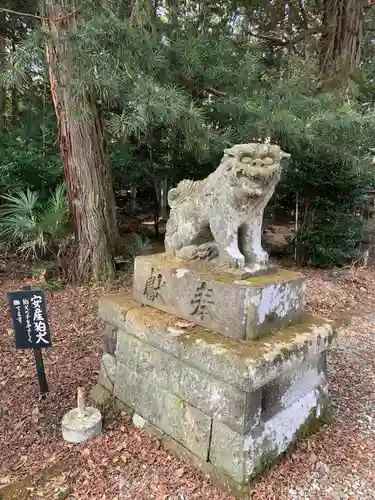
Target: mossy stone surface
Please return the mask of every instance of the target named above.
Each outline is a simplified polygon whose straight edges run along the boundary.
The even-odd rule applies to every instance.
[[[118,362],[114,392],[114,396],[154,425],[189,449],[201,459],[206,460],[208,455],[211,427],[211,418],[199,410],[156,384],[151,380],[130,369],[125,365]]]
[[[296,401],[288,408],[278,413],[271,419],[253,430],[246,436],[239,435],[220,422],[213,422],[212,435],[209,460],[215,467],[234,478],[238,482],[242,484],[248,483],[256,476],[270,467],[291,446],[300,438],[309,433],[315,432],[325,423],[326,404],[321,401],[318,391],[314,390],[306,393],[303,397]]]
[[[239,270],[230,270],[208,265],[202,268],[197,264],[177,260],[173,258],[162,257],[158,255],[136,257],[133,290],[133,297],[142,303],[220,333],[227,337],[241,340],[252,339],[265,334],[272,328],[282,326],[293,318],[304,306],[304,278],[301,274],[282,269],[273,273],[242,279],[243,272]]]
[[[210,475],[228,479],[238,492],[245,491],[252,480],[278,460],[298,439],[319,429],[327,420],[328,396],[326,377],[326,352],[336,337],[334,323],[306,314],[300,314],[299,323],[277,330],[260,339],[249,341],[231,339],[200,326],[188,325],[184,328],[179,327],[179,320],[164,312],[129,301],[126,296],[121,299],[106,297],[105,312],[118,330],[117,335],[114,397],[141,416],[136,422],[145,422],[159,430],[158,438],[170,442],[195,460],[199,467],[207,467]]]
[[[311,315],[305,315],[303,323],[274,331],[266,337],[251,341],[240,341],[228,338],[198,326],[183,329],[176,326],[177,318],[150,307],[144,307],[136,303],[136,307],[128,309],[125,318],[120,319],[110,312],[112,297],[108,295],[102,302],[106,302],[105,309],[114,320],[114,325],[143,341],[176,357],[198,369],[242,390],[248,391],[257,389],[286,371],[298,365],[305,359],[315,357],[324,352],[336,337],[334,323]],[[120,307],[118,297],[116,297],[112,306],[115,311]],[[129,300],[123,298],[127,305]]]

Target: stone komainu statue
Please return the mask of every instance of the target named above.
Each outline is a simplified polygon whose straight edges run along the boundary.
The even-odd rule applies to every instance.
[[[200,181],[184,180],[168,192],[168,201],[171,208],[170,217],[167,224],[165,242],[167,252],[173,253],[178,257],[188,259],[218,259],[219,263],[237,268],[245,268],[256,271],[266,267],[268,256],[261,245],[262,222],[264,209],[273,194],[281,172],[281,159],[291,156],[281,150],[278,145],[251,143],[237,145],[225,150],[223,158],[217,169],[205,179]]]

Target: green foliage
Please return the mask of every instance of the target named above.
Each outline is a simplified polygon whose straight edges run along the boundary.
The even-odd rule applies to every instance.
[[[148,236],[136,233],[132,233],[126,236],[124,244],[124,248],[125,252],[129,257],[134,258],[139,255],[141,255],[146,251],[151,249],[154,245],[151,240]]]
[[[295,238],[295,244],[297,248],[297,257],[300,264],[304,263],[313,267],[328,268],[344,265],[359,258],[359,245],[363,231],[363,222],[362,218],[355,214],[345,206],[337,206],[324,209],[318,212],[313,211],[313,215],[309,224],[302,225]]]
[[[70,235],[70,229],[69,212],[65,186],[59,184],[47,202],[41,203],[38,193],[28,190],[12,195],[2,195],[6,203],[1,207],[0,238],[10,247],[15,249],[27,258],[34,258],[57,257]]]
[[[46,83],[41,79],[41,75],[35,75],[29,72],[29,78],[16,89],[12,86],[7,88],[4,127],[0,134],[0,193],[14,193],[28,188],[33,191],[37,191],[41,199],[47,199],[50,193],[63,179],[63,168],[60,160],[55,119],[52,108],[49,91]],[[21,57],[26,57],[23,49]]]
[[[318,128],[316,133],[309,141],[307,135],[301,144],[291,142],[290,136],[284,136],[285,147],[293,155],[285,168],[272,205],[274,213],[281,209],[289,213],[296,208],[296,202],[298,198],[298,231],[294,243],[297,248],[297,259],[299,264],[306,264],[317,267],[330,267],[346,263],[357,257],[365,220],[357,215],[363,204],[363,191],[374,183],[375,175],[370,153],[371,137],[373,130],[373,116],[361,114],[353,109],[338,109],[327,118],[322,118],[320,123],[313,125]]]
[[[38,192],[41,198],[46,199],[51,191],[62,181],[63,173],[62,165],[57,152],[50,138],[43,151],[41,141],[25,137],[14,130],[12,134],[5,134],[0,139],[0,192],[8,192],[12,193],[29,188],[30,190]]]
[[[163,2],[163,6],[140,0],[128,6],[115,0],[97,3],[82,0],[76,21],[64,35],[73,52],[69,67],[74,80],[65,90],[77,106],[75,119],[86,119],[91,111],[81,107],[82,96],[89,94],[96,98],[104,119],[116,189],[133,184],[150,191],[161,176],[167,176],[174,183],[185,177],[202,178],[217,167],[224,148],[237,142],[261,141],[269,137],[292,155],[270,209],[274,213],[290,213],[295,207],[296,192],[299,198],[299,232],[296,237],[300,262],[316,265],[332,265],[346,261],[355,255],[362,224],[356,215],[362,189],[374,183],[375,176],[368,159],[375,131],[373,78],[374,72],[372,40],[366,40],[366,58],[363,73],[343,88],[328,92],[319,81],[318,37],[305,36],[290,45],[276,42],[301,34],[301,2],[288,2],[288,16],[281,2],[264,3],[254,0],[247,2]],[[61,180],[62,170],[55,141],[56,133],[51,114],[51,101],[45,93],[47,79],[41,53],[47,34],[36,28],[33,20],[28,39],[24,33],[17,43],[19,49],[8,58],[8,72],[4,71],[1,81],[9,91],[17,83],[19,91],[17,115],[11,117],[12,126],[0,139],[0,176],[4,191],[12,194],[20,189],[38,191],[40,200],[47,198],[50,192]],[[306,20],[322,21],[323,12],[315,2],[305,1],[303,7]],[[133,241],[129,254],[136,255],[145,243]],[[249,31],[265,35],[257,39]]]

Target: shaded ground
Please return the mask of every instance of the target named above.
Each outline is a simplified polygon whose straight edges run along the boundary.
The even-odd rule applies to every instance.
[[[72,446],[60,439],[60,422],[64,413],[75,405],[76,386],[83,385],[89,390],[95,383],[99,364],[102,327],[97,320],[97,304],[99,296],[106,292],[101,288],[69,288],[60,292],[46,292],[55,347],[45,352],[45,365],[51,392],[45,401],[38,401],[38,387],[31,353],[13,350],[13,337],[5,294],[0,296],[0,497],[6,500],[30,498],[73,499],[186,500],[199,499],[222,500],[232,498],[212,485],[208,479],[164,450],[157,441],[134,429],[125,415],[111,416],[111,408],[106,408],[105,434],[85,444]],[[356,318],[342,331],[340,344],[330,355],[330,384],[334,423],[316,435],[299,443],[298,449],[253,486],[251,499],[366,499],[375,498],[375,359],[375,268],[369,268],[361,272],[330,276],[325,272],[308,270],[308,308],[316,313],[336,318],[355,312],[358,317],[367,314],[367,318]],[[25,283],[14,280],[0,282],[1,292],[18,289]],[[124,282],[116,285],[112,290],[128,284]]]

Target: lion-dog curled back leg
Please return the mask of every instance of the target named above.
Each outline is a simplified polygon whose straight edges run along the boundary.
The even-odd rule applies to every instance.
[[[171,217],[172,221],[167,228],[168,230],[165,241],[166,245],[166,250],[172,250],[176,256],[182,258],[193,259],[197,257],[198,249],[199,245],[204,241],[204,228],[201,223],[200,217],[193,211],[185,210],[187,211],[172,212]]]

